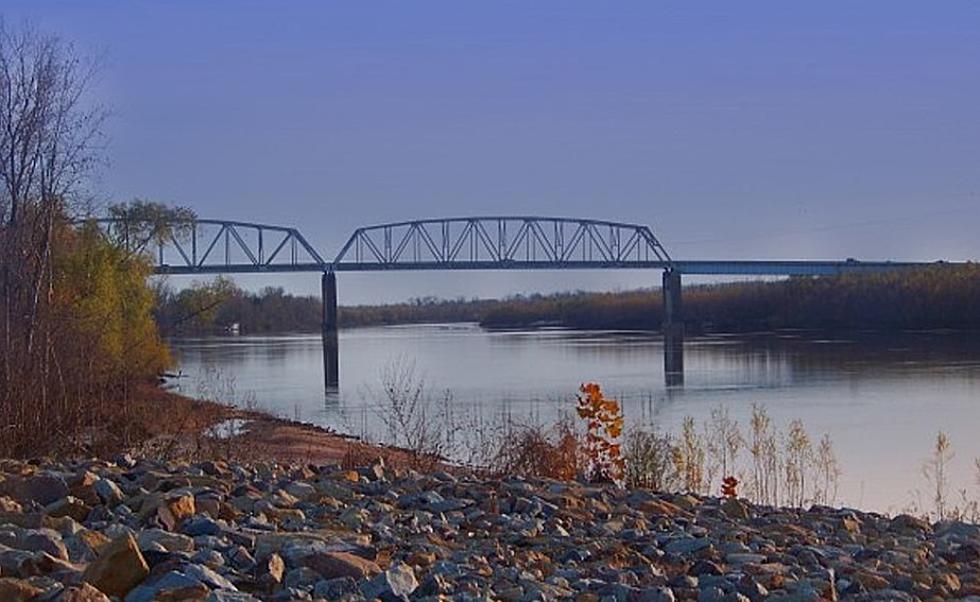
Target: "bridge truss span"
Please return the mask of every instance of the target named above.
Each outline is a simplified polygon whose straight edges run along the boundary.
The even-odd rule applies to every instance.
[[[358,228],[348,240],[333,262],[333,269],[341,271],[419,270],[450,269],[509,269],[630,268],[669,267],[672,259],[648,226],[598,220],[531,216],[492,216],[405,221]]]
[[[294,228],[247,222],[209,219],[196,219],[181,223],[158,224],[106,218],[93,220],[108,239],[136,253],[143,253],[152,258],[155,274],[246,273],[258,272],[324,271],[327,265],[313,246]]]

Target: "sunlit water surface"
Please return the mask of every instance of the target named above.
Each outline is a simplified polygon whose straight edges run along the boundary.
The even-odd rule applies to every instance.
[[[321,338],[317,335],[179,337],[171,341],[184,377],[175,380],[179,391],[261,408],[283,416],[325,425],[356,434],[379,432],[375,401],[386,366],[412,364],[435,399],[450,393],[453,411],[491,418],[503,416],[546,424],[571,408],[580,382],[598,381],[610,395],[622,400],[627,424],[653,425],[676,433],[685,415],[704,420],[712,409],[723,405],[745,428],[753,404],[763,404],[782,429],[792,419],[801,418],[815,440],[824,432],[831,434],[843,470],[838,502],[893,513],[907,508],[918,497],[930,501],[922,469],[938,431],[949,433],[956,453],[951,465],[952,490],[965,489],[974,500],[980,496],[974,459],[980,457],[980,343],[973,334],[917,333],[884,336],[867,333],[836,335],[790,332],[689,337],[685,347],[686,376],[683,386],[667,388],[664,383],[661,337],[654,334],[552,330],[489,332],[471,324],[354,328],[340,332],[340,390],[325,392]]]

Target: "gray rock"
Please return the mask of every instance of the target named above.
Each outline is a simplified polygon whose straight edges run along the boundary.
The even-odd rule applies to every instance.
[[[105,505],[113,507],[121,503],[124,499],[124,494],[115,482],[104,478],[100,478],[94,482],[93,487],[96,494]]]
[[[418,582],[412,568],[400,561],[392,564],[389,568],[361,586],[362,593],[369,599],[379,598],[384,602],[408,601],[409,597],[418,587]]]
[[[41,528],[43,529],[30,530],[25,532],[18,546],[23,549],[34,551],[43,551],[60,560],[69,560],[68,550],[61,538],[60,534],[54,530]]]
[[[189,564],[182,568],[184,573],[188,576],[201,582],[213,589],[219,589],[237,591],[237,588],[226,578],[206,566],[194,564]]]
[[[356,581],[350,577],[341,577],[333,579],[316,581],[313,590],[313,596],[319,598],[324,598],[328,600],[334,600],[346,595],[356,593],[358,589]]]
[[[287,493],[301,500],[306,500],[311,498],[317,494],[317,490],[312,484],[301,481],[293,481],[287,485],[285,489]]]
[[[642,590],[636,598],[637,602],[675,602],[676,598],[673,592],[669,587],[663,586]]]
[[[194,594],[205,595],[209,589],[202,582],[178,571],[170,571],[152,583],[139,585],[128,593],[125,598],[125,602],[152,602],[158,598],[173,599],[182,597],[189,598]]]
[[[316,582],[320,580],[320,574],[316,571],[307,567],[298,567],[287,572],[284,577],[283,582],[286,588],[307,589],[312,588]]]
[[[689,555],[706,548],[712,545],[711,540],[706,537],[693,538],[689,537],[672,540],[663,548],[668,554],[685,555]]]
[[[198,514],[191,517],[184,521],[180,528],[181,533],[191,537],[195,537],[205,535],[220,535],[224,529],[220,523],[207,516]]]
[[[173,533],[160,529],[152,528],[140,531],[137,538],[138,543],[141,549],[153,549],[154,545],[162,547],[165,550],[171,552],[184,552],[189,553],[195,550],[194,540],[188,536],[177,533]]]
[[[206,599],[206,602],[260,602],[260,600],[249,593],[224,590],[217,590],[210,593]]]

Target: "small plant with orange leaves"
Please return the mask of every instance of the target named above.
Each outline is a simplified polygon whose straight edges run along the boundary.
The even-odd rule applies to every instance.
[[[622,455],[619,440],[623,430],[624,420],[621,407],[618,401],[605,398],[599,385],[595,383],[581,384],[577,410],[578,416],[587,422],[585,451],[588,463],[587,476],[590,480],[599,482],[607,481],[622,485],[625,473],[625,461]]]
[[[737,489],[739,483],[738,479],[733,476],[728,476],[723,479],[722,488],[722,495],[727,498],[738,498]]]

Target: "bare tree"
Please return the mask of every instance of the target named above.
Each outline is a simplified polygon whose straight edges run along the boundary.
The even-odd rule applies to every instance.
[[[50,333],[39,328],[42,314],[53,296],[55,283],[52,274],[52,246],[58,221],[68,219],[83,197],[86,180],[101,161],[102,130],[107,114],[106,109],[89,98],[91,84],[97,71],[95,62],[82,59],[73,46],[57,36],[43,33],[28,24],[14,30],[0,19],[0,225],[0,251],[3,260],[0,280],[3,308],[0,338],[3,365],[0,377],[0,399],[10,400],[13,375],[44,403],[47,397],[47,374],[51,367]],[[26,373],[40,374],[36,384],[22,378]]]

